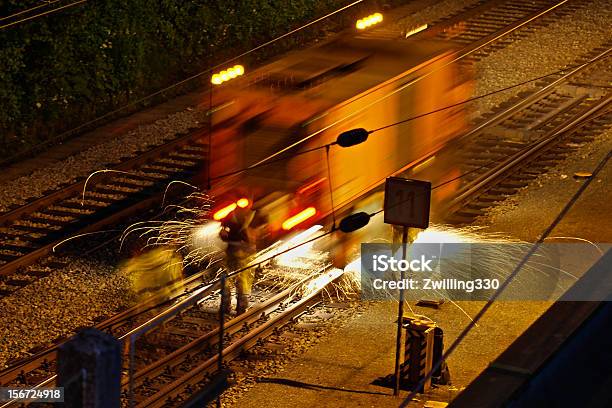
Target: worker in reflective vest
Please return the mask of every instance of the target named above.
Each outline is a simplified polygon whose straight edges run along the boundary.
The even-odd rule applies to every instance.
[[[250,225],[256,213],[252,209],[252,201],[249,205],[243,208],[236,208],[230,216],[223,220],[220,235],[221,239],[227,243],[226,256],[227,273],[231,273],[248,265],[249,258],[255,253],[255,241],[253,232]],[[223,306],[226,312],[229,313],[231,306],[230,287],[235,285],[237,294],[237,314],[242,314],[247,310],[249,303],[249,297],[255,273],[254,268],[249,268],[228,281],[224,298],[225,302]]]

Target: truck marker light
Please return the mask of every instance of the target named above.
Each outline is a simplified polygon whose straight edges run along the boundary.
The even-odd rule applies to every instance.
[[[236,200],[236,205],[241,208],[246,208],[250,203],[249,199],[245,198],[242,198],[237,201]]]
[[[236,209],[237,205],[236,203],[232,203],[214,213],[213,218],[214,220],[219,221],[223,219],[229,215],[230,213]]]
[[[312,217],[316,214],[316,209],[313,207],[309,207],[297,214],[289,218],[282,223],[282,230],[289,230],[293,228],[303,222]]]

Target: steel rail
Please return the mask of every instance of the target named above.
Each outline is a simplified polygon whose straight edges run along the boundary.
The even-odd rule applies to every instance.
[[[171,353],[159,360],[139,370],[134,376],[133,385],[137,386],[153,376],[160,374],[169,367],[171,369],[183,361],[184,356],[194,352],[198,352],[217,343],[217,337],[220,331],[219,326]],[[246,325],[252,324],[276,309],[283,300],[290,297],[295,289],[295,286],[288,288],[262,303],[256,305],[244,313],[232,319],[224,324],[224,332],[232,334],[240,330]],[[124,378],[121,383],[125,388],[129,383],[129,378]]]
[[[315,301],[327,285],[339,279],[344,273],[339,270],[334,270],[328,277],[327,281],[316,290],[288,308],[280,314],[271,318],[263,324],[259,326],[237,341],[226,347],[223,351],[223,356],[226,361],[236,358],[240,353],[256,344],[258,340],[267,336],[275,330],[288,322],[297,315],[302,313],[307,307]],[[215,371],[218,363],[218,355],[215,355],[192,369],[187,373],[166,386],[164,388],[137,405],[138,408],[147,407],[163,407],[171,396],[175,396],[179,395],[189,386],[194,386],[200,382],[206,380],[206,376]]]
[[[0,226],[10,227],[12,223],[28,215],[79,195],[86,186],[84,180],[75,183],[6,213],[0,215]],[[204,133],[200,131],[195,131],[187,135],[153,149],[126,161],[112,168],[111,170],[127,172],[136,170],[141,166],[154,159],[159,158],[198,140]],[[67,235],[76,235],[96,231],[106,226],[114,224],[144,209],[151,208],[154,203],[161,202],[161,189],[159,194],[137,202],[98,220],[65,233]],[[19,268],[28,266],[52,252],[54,247],[61,243],[65,237],[61,239],[52,239],[33,250],[19,257],[0,266],[0,275],[9,275],[15,273]],[[116,203],[112,202],[90,214],[82,216],[64,223],[62,228],[68,227],[72,224],[81,223],[88,219],[95,219],[113,207]],[[96,185],[100,185],[111,176],[107,174],[102,174],[96,177]],[[126,201],[140,193],[127,193]],[[158,185],[162,182],[150,180],[154,182],[153,186]],[[152,188],[143,186],[142,191]],[[146,179],[146,175],[138,178]]]
[[[502,162],[479,177],[472,183],[461,193],[453,199],[449,206],[449,210],[452,211],[481,190],[501,179],[507,177],[510,170],[517,168],[536,155],[554,143],[559,141],[559,137],[575,131],[586,121],[596,113],[601,111],[607,107],[612,100],[612,96],[609,96],[590,109],[585,113],[580,114],[568,122],[561,125],[552,131],[546,136],[523,149]]]
[[[14,362],[12,365],[4,369],[0,370],[0,385],[5,385],[30,372],[40,368],[44,365],[45,361],[49,364],[56,360],[58,347],[67,340],[63,340],[49,348],[34,355]],[[116,329],[130,320],[155,308],[162,307],[167,302],[166,295],[159,294],[151,297],[93,326],[94,328],[112,333]],[[201,272],[188,277],[184,282],[184,288],[176,291],[170,297],[174,300],[179,297],[188,295],[193,292],[198,290],[203,284],[202,279],[207,272]]]
[[[500,123],[519,111],[536,102],[554,91],[554,88],[563,83],[573,76],[581,72],[590,67],[592,62],[609,57],[612,50],[610,48],[605,51],[592,58],[588,61],[573,69],[559,78],[530,95],[518,103],[493,115],[492,117],[479,124],[461,136],[461,140],[478,134],[488,127],[490,127]]]
[[[188,298],[170,307],[149,320],[119,337],[120,341],[127,342],[164,322],[168,321],[182,311],[198,302],[202,299],[211,294],[218,286],[218,284],[212,284],[195,290]],[[54,384],[58,374],[54,374],[44,380],[40,383],[30,387],[32,388],[40,388]],[[21,401],[10,401],[0,406],[0,408],[6,408],[20,402]],[[50,355],[57,357],[57,348],[61,345],[56,345]]]

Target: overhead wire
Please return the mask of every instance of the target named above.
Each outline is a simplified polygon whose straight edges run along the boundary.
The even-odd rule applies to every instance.
[[[20,15],[26,14],[32,11],[42,8],[47,7],[60,1],[62,0],[48,0],[44,1],[40,1],[41,4],[12,14],[4,17],[0,17],[0,21],[8,20],[16,17]]]
[[[233,176],[252,170],[287,160],[309,153],[320,150],[325,149],[334,144],[335,143],[329,143],[324,145],[318,146],[313,148],[298,152],[266,162],[252,165],[239,169],[221,174],[210,178],[211,181],[216,181],[225,178]]]
[[[185,79],[105,114],[101,116],[60,134],[52,140],[58,140],[69,134],[115,114],[131,106],[138,104],[142,102],[198,77],[218,67],[231,62],[241,57],[249,54],[331,16],[363,2],[363,0],[358,0],[325,15],[319,18],[247,51],[220,64]],[[354,112],[341,118],[335,122],[284,148],[252,165],[247,168],[216,177],[215,179],[226,177],[243,172],[251,168],[256,168],[260,165],[313,137],[379,102],[400,91],[420,80],[462,58],[470,53],[466,53],[445,64],[441,67],[409,82]],[[457,106],[520,86],[572,69],[572,67],[565,67],[563,69],[507,87],[444,107],[409,118],[369,131],[371,133],[414,120],[429,115],[443,111]],[[51,12],[87,1],[88,0],[81,0],[51,11]],[[597,61],[593,60],[585,63],[574,66],[575,67],[583,66]]]
[[[415,388],[417,390],[421,388],[425,382],[429,380],[432,376],[442,365],[477,324],[486,312],[527,262],[532,255],[536,252],[544,241],[559,224],[587,188],[605,166],[612,156],[612,149],[599,162],[593,171],[591,177],[587,179],[573,195],[552,222],[544,231],[540,236],[536,242],[485,304],[442,355],[442,356],[432,367]],[[416,396],[417,392],[413,390],[404,401],[400,405],[402,408],[407,406],[412,399]]]
[[[89,0],[79,0],[74,2],[40,13],[9,23],[0,26],[0,30],[8,28],[26,21],[28,21],[42,17],[59,11],[79,5],[88,1]]]
[[[514,84],[483,94],[468,98],[459,102],[442,107],[395,122],[367,131],[371,134],[401,124],[416,120],[478,100],[482,99],[534,82],[553,76],[557,75],[566,71],[594,64],[604,59],[608,58],[612,55],[608,54],[584,63],[570,66]],[[325,149],[338,144],[334,141],[301,151],[279,157],[277,157],[322,132],[322,130],[318,130],[302,139],[277,151],[249,166],[222,174],[211,178],[213,182],[228,177],[243,173],[247,171],[294,158],[298,156],[319,150]],[[347,119],[346,115],[343,119]]]
[[[512,89],[523,84],[539,80],[549,76],[554,75],[572,68],[573,67],[567,67],[561,70],[552,72],[548,74],[506,87],[475,97],[467,99],[458,103],[441,108],[397,122],[393,124],[387,125],[384,128],[409,121],[418,119],[427,115],[429,115],[457,106],[496,94],[505,90]],[[263,160],[247,167],[216,176],[211,178],[211,180],[217,180],[239,174],[247,171],[290,159],[295,157],[322,149],[326,149],[329,155],[329,148],[337,143],[337,141],[329,143],[289,155],[285,157],[277,157],[276,159],[267,161]],[[434,190],[468,175],[476,172],[497,162],[499,160],[495,160],[482,165],[433,187],[432,190]],[[597,62],[598,59],[574,66],[575,67],[583,66]],[[373,216],[383,212],[383,208],[371,214]],[[332,204],[332,213],[335,219],[335,208]],[[376,185],[383,181],[386,177],[377,181]],[[370,131],[370,133],[383,129],[379,128]],[[330,172],[329,163],[329,156],[328,159],[328,172]],[[342,206],[347,203],[345,201],[339,205]],[[601,59],[609,57],[604,55]],[[282,151],[288,151],[285,147]],[[365,190],[358,194],[366,192]]]
[[[256,47],[240,55],[169,86],[139,99],[58,135],[54,140],[58,140],[69,134],[120,112],[127,108],[138,104],[198,77],[222,65],[226,64],[282,39],[309,26],[362,2],[364,0],[358,0],[317,19]],[[344,121],[366,109],[413,84],[434,72],[445,67],[469,54],[468,53],[459,57],[437,69],[413,80],[352,113],[343,117],[331,124],[276,152],[246,168],[215,177],[214,179],[219,179],[241,173],[250,169],[259,167],[266,162],[330,128]],[[592,60],[585,63],[567,67],[526,81],[485,94],[481,95],[419,115],[369,131],[371,133],[414,120],[430,115],[499,93],[554,75],[564,72],[570,69],[581,67],[598,61]],[[311,151],[328,146],[324,145],[318,148],[311,149]],[[608,54],[602,58],[608,58]]]

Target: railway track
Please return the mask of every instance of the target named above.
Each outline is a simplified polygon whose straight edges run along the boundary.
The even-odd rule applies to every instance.
[[[183,294],[183,298],[153,314],[142,315],[138,312],[150,305],[144,304],[100,324],[98,328],[112,333],[126,344],[125,350],[129,350],[123,357],[125,375],[122,379],[122,406],[179,406],[188,399],[197,400],[218,368],[218,344],[219,336],[218,313],[219,297],[218,284],[203,285],[199,276],[187,283],[190,288]],[[226,321],[223,328],[224,336],[223,363],[229,362],[251,347],[261,344],[261,340],[279,331],[282,327],[296,319],[314,305],[320,302],[322,292],[342,276],[342,271],[331,269],[317,257],[312,259],[304,258],[300,270],[318,268],[320,273],[314,273],[280,291],[267,289],[264,281],[251,296],[256,302],[246,313]],[[0,372],[0,385],[41,387],[54,385],[57,348],[53,348],[38,356],[6,370]],[[4,403],[1,407],[18,406],[19,402]],[[130,321],[139,316],[139,324]]]
[[[182,299],[202,290],[205,286],[206,273],[202,272],[191,276],[184,281],[182,287],[177,287],[168,295],[163,295],[152,296],[141,302],[119,313],[107,318],[101,317],[94,327],[116,337],[122,336],[168,307],[167,297],[178,302]],[[36,350],[30,350],[31,356],[10,362],[7,368],[0,370],[0,385],[33,386],[46,379],[55,371],[55,365],[58,347],[67,340],[66,338],[58,339],[50,347],[40,347]]]
[[[149,210],[161,202],[164,189],[171,180],[190,180],[201,174],[202,160],[208,153],[208,146],[205,140],[205,132],[195,131],[124,162],[112,169],[117,172],[106,172],[95,176],[90,180],[83,180],[0,215],[0,236],[2,240],[0,251],[0,276],[4,276],[2,292],[6,294],[32,281],[26,278],[41,278],[61,264],[56,257],[49,257],[35,267],[27,268],[40,259],[52,253],[53,247],[69,236],[102,230],[117,224],[131,216]],[[11,277],[19,271],[18,277]]]
[[[489,118],[463,137],[471,139],[464,158],[463,172],[468,174],[464,179],[465,185],[448,206],[449,216],[447,221],[457,224],[468,224],[484,214],[489,207],[515,193],[564,159],[574,150],[587,143],[612,124],[611,103],[612,95],[607,84],[612,80],[609,69],[612,48],[604,46],[579,59],[578,64],[595,61],[592,65],[578,67],[563,75],[558,75],[536,92],[525,96],[517,96]]]
[[[534,31],[550,24],[556,20],[571,14],[581,8],[588,6],[588,2],[583,1],[575,2],[538,0],[532,1],[513,0],[502,2],[487,2],[460,15],[451,17],[435,23],[427,30],[419,34],[421,38],[433,38],[451,41],[472,48],[479,43],[486,43],[486,46],[477,48],[462,60],[463,63],[474,63],[486,57],[493,52],[506,47],[518,39],[526,37]],[[512,35],[508,36],[507,32],[510,26],[515,26]]]
[[[218,364],[217,343],[220,331],[216,328],[195,338],[188,336],[181,347],[151,364],[147,364],[135,373],[131,390],[129,380],[123,382],[126,391],[125,398],[130,401],[130,393],[134,394],[135,407],[181,406],[183,401],[198,399],[197,389],[205,387],[211,375],[217,371]],[[324,276],[322,287],[303,296],[295,296],[295,288],[289,288],[253,306],[248,312],[229,321],[224,328],[225,335],[223,357],[225,362],[230,361],[262,339],[270,335],[306,311],[311,306],[318,303],[320,294],[323,287],[339,278],[343,272],[335,270]]]
[[[359,37],[370,38],[400,38],[405,37],[417,41],[434,39],[453,42],[464,48],[458,54],[466,54],[461,57],[462,63],[470,64],[480,60],[495,51],[506,47],[519,38],[523,38],[538,29],[546,26],[558,19],[571,14],[581,8],[589,5],[585,0],[576,2],[543,0],[526,1],[522,0],[510,0],[508,1],[481,1],[464,8],[453,14],[432,22],[426,28],[414,33],[383,27],[365,32]]]
[[[169,180],[189,180],[201,173],[209,149],[204,131],[196,130],[186,135],[118,165],[115,170],[126,173],[102,173],[89,182],[85,197],[82,196],[86,181],[81,181],[39,198],[0,216],[0,235],[2,242],[0,249],[0,295],[7,295],[63,265],[61,258],[50,256],[53,247],[69,236],[98,231],[149,209],[162,200],[162,193]],[[492,1],[482,2],[456,15],[434,23],[432,27],[414,36],[415,40],[432,37],[454,41],[465,46],[459,53],[459,60],[469,61],[510,43],[513,35],[523,35],[524,30],[531,30],[581,6],[582,2],[572,5],[565,5],[566,1],[528,1],[512,0],[507,2]],[[384,26],[361,35],[375,37],[402,37],[401,31],[390,32]],[[390,20],[402,17],[391,12]]]

